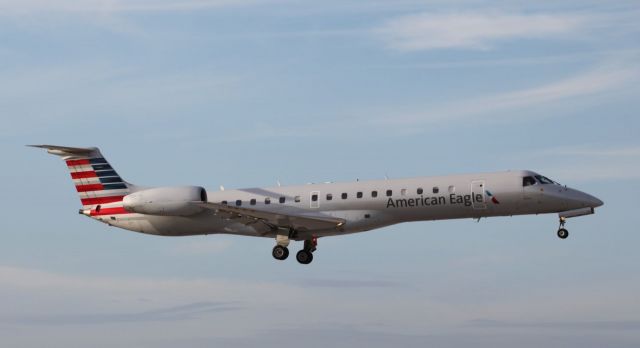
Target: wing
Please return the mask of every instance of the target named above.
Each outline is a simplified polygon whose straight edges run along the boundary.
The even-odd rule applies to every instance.
[[[301,215],[286,213],[264,211],[252,209],[231,206],[217,203],[207,202],[194,203],[217,213],[230,215],[231,218],[243,218],[248,220],[247,223],[262,222],[275,229],[292,229],[300,231],[304,231],[336,229],[344,225],[345,220],[341,219],[314,215]]]

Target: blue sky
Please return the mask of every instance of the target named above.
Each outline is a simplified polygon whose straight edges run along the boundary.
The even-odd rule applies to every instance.
[[[1,183],[0,304],[0,335],[4,345],[18,347],[59,347],[112,346],[163,347],[207,345],[285,347],[307,342],[309,346],[443,347],[637,347],[640,343],[640,291],[637,202],[640,174],[640,83],[640,4],[636,1],[363,1],[225,0],[85,0],[0,0],[0,150],[5,162]],[[220,235],[166,239],[113,229],[77,215],[79,203],[62,161],[23,145],[42,143],[76,146],[98,146],[126,180],[143,185],[195,184],[214,189],[330,181],[407,177],[511,169],[534,169],[566,185],[592,193],[606,202],[596,215],[569,220],[570,239],[561,242],[555,235],[558,219],[555,215],[402,224],[373,232],[321,240],[314,264],[304,268],[292,260],[277,262],[270,256],[273,240]]]

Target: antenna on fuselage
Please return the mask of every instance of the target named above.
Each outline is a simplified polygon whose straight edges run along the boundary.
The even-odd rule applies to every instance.
[[[277,181],[277,186],[280,187],[281,187],[281,184],[279,178]]]
[[[220,191],[225,191],[225,189],[223,185],[220,185]]]

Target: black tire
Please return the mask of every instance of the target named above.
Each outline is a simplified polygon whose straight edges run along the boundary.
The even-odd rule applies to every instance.
[[[286,260],[289,255],[289,249],[283,246],[277,245],[273,248],[272,255],[273,257],[278,260]]]
[[[296,255],[296,257],[297,261],[301,264],[310,264],[313,260],[313,254],[309,251],[303,249],[299,251]]]
[[[566,239],[569,235],[569,233],[566,229],[562,228],[560,229],[559,229],[557,233],[558,237],[562,239]]]

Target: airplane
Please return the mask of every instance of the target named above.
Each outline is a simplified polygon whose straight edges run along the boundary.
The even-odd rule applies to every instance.
[[[558,238],[565,239],[569,234],[565,226],[566,218],[593,214],[604,202],[589,194],[562,185],[533,171],[524,170],[401,179],[314,184],[230,190],[209,191],[199,186],[146,187],[134,185],[123,180],[96,147],[72,147],[49,145],[27,145],[33,147],[46,149],[48,153],[59,156],[65,161],[82,204],[79,213],[108,225],[142,233],[163,236],[179,236],[225,234],[265,237],[276,239],[271,255],[278,260],[286,260],[289,254],[288,247],[291,241],[303,241],[303,247],[295,256],[300,264],[310,264],[317,247],[318,238],[368,231],[403,222],[468,218],[477,219],[500,216],[558,213],[559,219]]]

